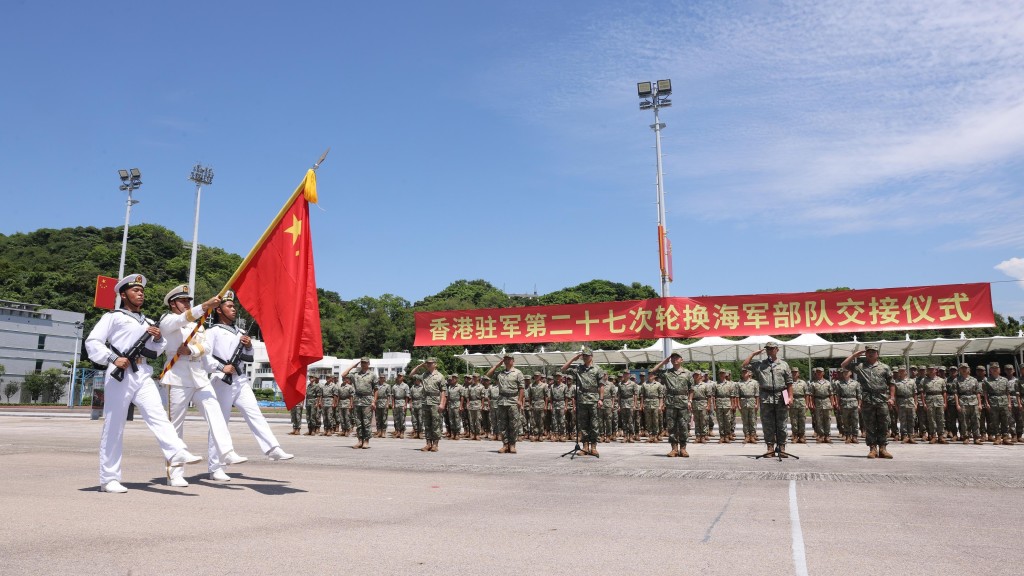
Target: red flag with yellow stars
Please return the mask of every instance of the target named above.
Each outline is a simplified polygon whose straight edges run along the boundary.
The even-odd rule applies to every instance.
[[[97,278],[94,299],[94,307],[110,310],[115,309],[117,294],[114,289],[118,281],[117,279],[100,275]]]
[[[259,324],[275,379],[283,394],[286,406],[290,409],[305,397],[307,366],[323,358],[321,327],[309,219],[309,202],[316,202],[315,173],[310,169],[290,205],[286,205],[233,283],[238,298]]]

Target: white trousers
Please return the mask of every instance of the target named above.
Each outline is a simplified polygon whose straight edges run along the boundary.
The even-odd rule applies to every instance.
[[[186,449],[186,445],[177,435],[165,413],[159,392],[151,374],[135,373],[127,369],[123,381],[119,382],[108,376],[105,381],[104,398],[104,419],[100,442],[100,484],[104,485],[113,480],[121,481],[121,465],[124,429],[129,405],[133,403],[137,406],[145,423],[156,437],[165,460],[170,460],[177,452]]]
[[[232,405],[238,407],[244,419],[264,454],[280,446],[261,411],[250,385],[245,379],[241,380],[236,376],[233,382],[230,386],[217,377],[211,379],[225,422],[230,422]],[[214,456],[212,448],[214,442],[212,437],[208,440],[211,447],[209,467],[210,472],[221,470],[225,467],[219,455]]]
[[[170,403],[171,423],[174,427],[179,438],[183,438],[183,429],[189,404],[194,402],[209,426],[209,448],[208,461],[211,467],[215,457],[219,457],[233,450],[233,443],[219,403],[211,385],[202,388],[174,386],[170,387]],[[185,475],[183,466],[172,468],[170,472],[172,478],[181,478]]]

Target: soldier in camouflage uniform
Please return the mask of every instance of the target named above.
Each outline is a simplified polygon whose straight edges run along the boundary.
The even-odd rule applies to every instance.
[[[307,386],[306,396],[307,426],[307,436],[316,435],[320,429],[321,425],[323,402],[323,387],[319,382],[319,377],[313,376],[311,381]]]
[[[446,410],[450,427],[446,436],[452,440],[458,440],[462,432],[461,412],[464,399],[465,388],[459,384],[457,375],[453,374],[449,376],[447,392],[448,401]]]
[[[487,401],[491,411],[491,431],[493,440],[501,440],[502,429],[499,426],[498,418],[499,414],[500,394],[496,381],[491,380],[490,376],[484,376],[485,381],[491,382],[488,391],[488,397]]]
[[[339,401],[340,388],[337,384],[333,376],[328,376],[324,388],[323,429],[322,436],[332,436],[337,430],[337,421],[336,417],[337,409],[337,405]]]
[[[990,410],[983,401],[979,407],[979,427],[981,435],[983,441],[987,441],[992,440],[991,434],[994,434],[989,428],[989,422]],[[984,383],[987,378],[987,368],[983,365],[976,365],[974,376],[982,388],[983,397],[984,395]]]
[[[1016,376],[1016,372],[1014,366],[1010,364],[1006,364],[1003,368],[1004,373],[1010,386],[1011,394],[1010,393],[1011,409],[1009,427],[1009,433],[1011,437],[1016,442],[1021,442],[1024,431],[1024,412],[1022,412],[1020,379]]]
[[[578,401],[573,401],[577,420],[576,424],[580,427],[580,435],[585,445],[580,451],[580,455],[590,455],[599,456],[597,445],[598,440],[597,429],[598,412],[603,406],[603,382],[607,377],[601,368],[593,365],[593,351],[589,348],[584,346],[583,350],[563,365],[561,371],[569,376],[578,388]],[[582,364],[576,366],[572,365],[577,359],[582,359]]]
[[[998,362],[992,362],[989,366],[989,374],[983,385],[986,406],[989,407],[990,431],[994,430],[993,444],[998,445],[1002,444],[1011,445],[1015,443],[1009,432],[1009,425],[1012,389],[1007,379],[1001,376]]]
[[[339,389],[339,416],[340,436],[349,436],[352,426],[352,411],[355,392],[351,377],[345,376],[342,380],[342,384]]]
[[[639,387],[636,382],[636,377],[630,374],[627,379],[618,388],[619,421],[623,434],[623,441],[626,443],[633,443],[637,438],[637,431],[635,427],[633,418],[635,413],[636,399],[639,392]]]
[[[852,371],[849,366],[840,370],[839,379],[834,384],[834,389],[839,411],[837,417],[843,421],[844,442],[848,444],[859,444],[859,415],[861,404],[862,393],[860,384],[857,380],[850,378]]]
[[[951,367],[947,370],[944,370],[946,398],[946,404],[944,408],[944,425],[946,433],[946,437],[962,441],[964,436],[963,431],[958,429],[958,415],[955,390],[955,381],[957,377],[957,371],[956,367]]]
[[[785,448],[787,435],[786,430],[787,409],[783,395],[784,390],[792,399],[792,377],[789,365],[777,357],[779,347],[775,342],[768,342],[762,350],[755,351],[743,362],[742,367],[749,368],[752,376],[759,384],[762,427],[767,448],[766,457],[777,453],[780,457],[786,457]],[[756,361],[752,359],[763,352],[767,357]]]
[[[462,384],[462,405],[459,413],[462,427],[462,431],[461,438],[470,438],[470,431],[468,405],[468,393],[473,384],[473,374],[464,374]]]
[[[529,404],[529,422],[531,435],[528,439],[537,442],[542,441],[543,429],[543,420],[548,398],[548,390],[541,373],[535,372],[532,378],[532,383],[525,394],[526,400]]]
[[[293,430],[288,435],[301,435],[301,428],[303,405],[305,402],[305,397],[297,403],[291,408],[290,412],[291,422]],[[307,391],[309,386],[309,382],[307,382]]]
[[[374,436],[378,438],[382,438],[386,437],[387,429],[387,420],[390,403],[391,383],[385,380],[379,383],[378,387],[374,394],[374,417],[376,430]]]
[[[394,427],[395,431],[394,438],[405,438],[405,422],[410,400],[410,387],[405,381],[405,377],[403,373],[399,372],[396,376],[395,382],[390,389],[390,400]]]
[[[833,408],[833,394],[832,383],[824,377],[824,369],[817,366],[814,370],[814,378],[809,386],[812,415],[812,421],[817,443],[831,443],[830,437],[831,433],[831,412]]]
[[[600,427],[599,441],[604,442],[610,442],[614,436],[615,432],[615,423],[617,412],[617,400],[618,386],[606,377],[603,382],[601,401],[602,399],[602,407],[598,410],[599,415]]]
[[[739,396],[738,402],[744,434],[744,443],[757,444],[758,440],[757,438],[756,423],[755,419],[758,407],[759,387],[758,383],[751,378],[751,374],[749,370],[743,369],[741,376],[741,380],[737,385],[737,392]],[[794,435],[794,443],[797,439]]]
[[[706,443],[709,432],[708,427],[708,409],[713,392],[712,385],[704,380],[703,372],[695,371],[693,375],[694,382],[692,402],[692,409],[694,425],[694,434],[696,443]]]
[[[560,442],[565,441],[566,437],[566,419],[565,419],[567,403],[571,401],[569,393],[569,387],[566,385],[564,375],[560,372],[556,372],[554,376],[554,381],[549,390],[549,396],[552,413],[551,430],[552,440]]]
[[[981,384],[970,373],[970,366],[966,363],[960,363],[958,377],[954,381],[954,393],[958,416],[958,425],[964,436],[963,443],[968,444],[972,439],[977,446],[982,444],[979,428],[978,409],[983,402]]]
[[[686,448],[693,395],[693,389],[694,383],[692,373],[684,367],[681,355],[674,353],[654,367],[651,371],[657,375],[664,389],[665,418],[669,433],[669,441],[672,447],[667,457],[689,457]],[[668,362],[672,363],[672,368],[661,369]]]
[[[491,439],[495,428],[494,419],[496,416],[496,411],[492,411],[490,399],[491,389],[491,381],[489,377],[483,377],[480,384],[484,387],[482,400],[481,419],[481,427],[483,431],[483,435],[485,439]]]
[[[412,423],[413,438],[418,439],[423,439],[423,434],[422,415],[424,395],[422,381],[422,377],[417,378],[413,378],[409,389],[410,408]]]
[[[497,401],[499,427],[502,434],[503,447],[498,452],[516,454],[516,447],[518,432],[516,420],[519,411],[523,408],[525,401],[526,378],[520,370],[514,367],[515,358],[510,354],[506,353],[503,357],[501,362],[490,368],[487,373],[487,377],[495,376],[498,400]],[[499,366],[504,368],[497,372]]]
[[[714,400],[715,410],[719,428],[720,443],[730,443],[734,438],[735,419],[734,414],[735,406],[738,401],[738,391],[735,383],[729,380],[727,376],[727,370],[720,368],[718,372],[718,378],[714,387],[715,393]]]
[[[900,438],[903,443],[916,444],[915,439],[914,421],[917,405],[916,382],[908,376],[907,369],[903,366],[899,366],[894,384],[895,388],[896,408],[898,412],[899,430]]]
[[[421,369],[426,368],[425,373],[417,379],[421,385],[423,396],[423,406],[421,416],[421,423],[426,443],[420,450],[424,452],[437,452],[439,440],[441,435],[441,411],[446,408],[447,394],[444,375],[436,369],[436,357],[428,357],[409,372],[409,376],[414,376]]]
[[[793,368],[791,373],[793,378],[793,395],[791,403],[789,407],[789,415],[791,431],[793,435],[793,443],[806,444],[805,434],[806,430],[807,406],[807,398],[810,394],[810,388],[808,383],[801,378],[799,369]]]
[[[944,431],[946,395],[945,379],[937,376],[937,366],[929,366],[926,371],[926,376],[920,386],[919,399],[926,407],[926,424],[928,432],[929,444],[947,443]]]
[[[481,431],[481,415],[484,403],[484,396],[486,391],[483,385],[474,377],[470,387],[466,392],[466,402],[469,419],[469,425],[470,439],[476,441],[480,441]]]
[[[869,446],[868,459],[877,458],[891,459],[892,455],[887,451],[889,407],[895,405],[895,387],[890,367],[878,361],[878,346],[874,344],[866,344],[865,349],[854,353],[843,361],[841,367],[851,366],[853,373],[861,384],[862,396],[862,408],[865,416],[866,442]],[[864,364],[854,360],[861,356],[865,357]]]
[[[368,450],[371,433],[370,427],[372,415],[379,387],[379,378],[376,370],[370,368],[370,362],[368,357],[363,357],[347,369],[341,374],[342,378],[349,376],[353,382],[354,396],[353,406],[356,432],[358,443],[352,447],[358,449],[363,448]],[[352,372],[358,365],[359,370]]]
[[[649,443],[657,443],[660,435],[660,422],[659,415],[665,407],[664,399],[665,395],[664,387],[658,379],[658,374],[652,370],[647,373],[647,381],[640,386],[639,395],[643,405],[644,425]]]

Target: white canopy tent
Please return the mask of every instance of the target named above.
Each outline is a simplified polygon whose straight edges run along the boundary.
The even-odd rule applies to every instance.
[[[803,334],[786,342],[769,336],[751,336],[738,341],[719,337],[705,337],[691,344],[683,344],[672,340],[672,350],[682,356],[685,362],[710,362],[713,370],[718,362],[741,362],[753,352],[762,348],[770,341],[780,345],[780,357],[787,359],[806,359],[813,365],[813,359],[844,358],[863,348],[867,342],[857,340],[832,343],[815,334]],[[882,341],[869,341],[879,346],[880,355],[887,357],[902,357],[905,364],[910,357],[937,356],[955,356],[962,362],[966,356],[999,352],[1014,354],[1024,365],[1024,331],[1014,336],[998,336],[978,338],[941,338],[912,340],[908,334],[904,340]],[[655,364],[663,359],[663,340],[659,339],[653,345],[640,349],[594,350],[594,363],[610,365]],[[575,355],[577,351],[545,351],[542,346],[538,352],[513,352],[517,365],[558,368]],[[466,353],[456,356],[474,368],[490,368],[500,361],[504,352],[494,353]]]

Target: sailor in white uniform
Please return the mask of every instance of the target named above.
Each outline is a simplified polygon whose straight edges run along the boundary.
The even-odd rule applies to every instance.
[[[216,307],[220,302],[219,297],[214,297],[198,306],[191,307],[192,299],[187,285],[180,285],[171,289],[163,300],[171,311],[161,317],[159,325],[170,360],[175,352],[179,355],[172,367],[164,373],[161,383],[167,385],[170,396],[170,420],[179,437],[183,439],[183,428],[189,403],[194,403],[209,425],[210,443],[209,461],[213,462],[216,457],[225,464],[238,464],[248,460],[235,453],[229,431],[207,373],[212,366],[203,326],[196,326],[197,321],[205,311]],[[169,468],[167,484],[177,487],[188,487],[183,466]],[[230,480],[223,470],[210,470],[210,480],[225,481]],[[197,330],[186,346],[184,342],[193,331]]]
[[[283,451],[260,410],[247,375],[242,369],[242,362],[253,362],[253,351],[249,337],[234,326],[237,316],[234,291],[227,291],[214,313],[214,324],[206,333],[207,343],[213,358],[213,370],[210,375],[225,421],[230,421],[232,405],[238,407],[262,451],[272,460],[286,460],[295,457]],[[214,452],[211,447],[210,474],[222,471],[226,462],[213,456]]]
[[[100,491],[122,493],[128,491],[120,482],[124,426],[129,405],[133,403],[138,407],[145,422],[157,439],[165,459],[171,467],[178,467],[202,460],[188,451],[185,444],[176,434],[164,411],[157,386],[152,377],[152,369],[147,363],[147,358],[154,359],[163,351],[165,344],[158,327],[141,313],[145,298],[144,290],[147,280],[142,274],[132,274],[120,280],[115,287],[121,298],[121,308],[103,315],[86,339],[86,348],[89,358],[98,364],[106,364],[105,385],[104,420],[100,442]]]

